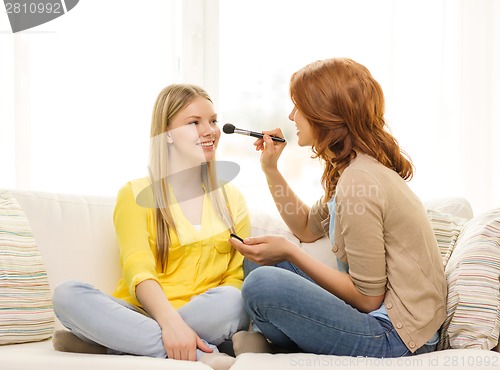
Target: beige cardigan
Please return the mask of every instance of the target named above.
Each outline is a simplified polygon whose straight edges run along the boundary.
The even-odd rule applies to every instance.
[[[358,290],[363,294],[373,296],[385,294],[384,303],[392,323],[409,350],[413,352],[426,343],[444,322],[446,315],[446,300],[447,288],[442,261],[434,234],[422,203],[398,174],[367,155],[359,154],[341,174],[336,190],[336,208],[333,251],[337,258],[349,265],[349,273]],[[310,209],[308,225],[317,236],[328,234],[329,216],[327,205],[320,200]]]

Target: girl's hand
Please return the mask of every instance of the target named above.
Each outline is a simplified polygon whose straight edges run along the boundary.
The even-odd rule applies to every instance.
[[[264,137],[255,141],[254,144],[257,151],[262,151],[260,160],[261,162],[261,166],[264,171],[269,170],[277,169],[277,162],[282,152],[286,145],[286,142],[284,143],[273,141],[270,136],[271,135],[279,137],[284,137],[282,132],[280,128],[268,131],[263,131]]]
[[[162,341],[167,353],[168,358],[173,359],[181,360],[196,361],[196,349],[198,348],[204,352],[211,353],[212,351],[188,325],[187,325],[182,319],[176,322],[169,323],[162,328]]]
[[[282,236],[267,235],[265,236],[253,237],[245,238],[243,243],[235,238],[230,238],[229,240],[233,247],[250,260],[260,265],[265,265],[270,266],[281,262],[290,260],[294,252],[298,251],[300,248]]]

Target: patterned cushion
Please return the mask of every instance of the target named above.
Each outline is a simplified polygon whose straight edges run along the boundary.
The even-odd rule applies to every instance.
[[[0,345],[7,344],[37,341],[49,338],[52,334],[55,325],[47,274],[28,222],[22,209],[10,192],[0,189]]]
[[[464,227],[457,241],[453,252],[445,268],[448,284],[447,317],[442,327],[439,348],[471,348],[491,350],[498,344],[500,326],[500,208],[471,219]]]
[[[466,218],[457,217],[447,213],[440,212],[433,210],[427,210],[427,214],[434,232],[443,261],[443,266],[447,266],[446,265],[455,247],[457,239],[467,220]]]

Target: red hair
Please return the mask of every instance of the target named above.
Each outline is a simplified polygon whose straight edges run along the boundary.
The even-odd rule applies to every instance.
[[[322,178],[322,183],[325,190],[325,202],[333,196],[341,173],[356,156],[356,151],[368,154],[387,167],[394,170],[406,181],[413,177],[413,165],[407,154],[402,151],[396,139],[388,132],[384,117],[385,102],[381,87],[366,67],[350,59],[344,58],[335,58],[313,62],[293,74],[290,83],[290,95],[295,106],[309,121],[314,135],[312,149],[315,156],[325,161],[325,168]]]

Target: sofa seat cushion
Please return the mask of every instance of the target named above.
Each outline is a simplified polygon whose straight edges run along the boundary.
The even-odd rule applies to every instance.
[[[51,336],[55,323],[47,273],[28,221],[20,205],[9,191],[0,190],[0,345],[44,340]]]
[[[44,370],[84,370],[93,369],[106,370],[110,369],[131,370],[185,370],[212,370],[212,368],[200,362],[181,361],[168,359],[161,359],[141,356],[121,355],[95,355],[61,352],[55,351],[50,340],[39,342],[5,346],[0,346],[0,368],[11,370],[25,370],[29,369]]]
[[[443,369],[464,370],[495,369],[500,366],[500,353],[480,350],[464,350],[448,349],[450,350],[439,351],[399,358],[383,358],[316,355],[304,353],[276,354],[255,354],[247,353],[239,355],[231,370],[284,370],[307,369],[363,370],[386,369],[400,370],[405,369],[434,370]]]

